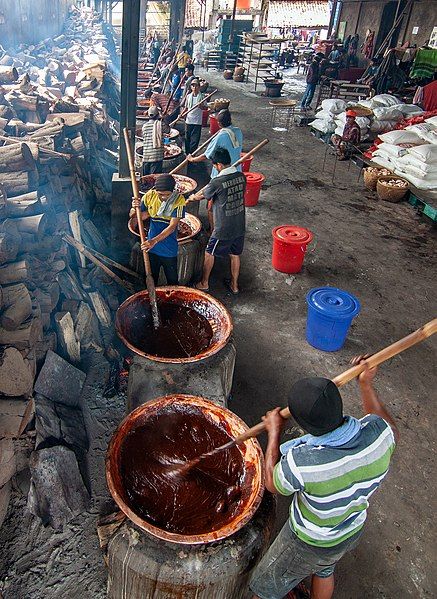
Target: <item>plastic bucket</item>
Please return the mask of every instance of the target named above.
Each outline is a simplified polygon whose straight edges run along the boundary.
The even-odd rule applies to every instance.
[[[244,172],[246,179],[246,188],[244,198],[244,202],[246,207],[251,207],[257,205],[259,200],[260,193],[262,185],[265,180],[265,176],[260,173],[250,172]]]
[[[253,156],[251,155],[242,163],[241,164],[242,168],[242,172],[248,172],[250,171],[250,167],[253,159]],[[245,154],[243,151],[241,154],[241,156],[242,158]]]
[[[338,288],[330,287],[322,287],[311,289],[307,294],[306,299],[308,306],[306,337],[309,344],[318,349],[325,351],[337,351],[344,345],[348,331],[353,319],[360,311],[361,307],[357,298],[351,294]]]
[[[305,228],[292,225],[284,225],[274,228],[272,232],[273,238],[272,263],[273,268],[278,271],[289,274],[297,273],[301,271],[307,246],[313,240],[313,234]]]
[[[211,114],[209,115],[210,127],[210,135],[212,135],[216,133],[220,128],[217,120],[215,116]]]
[[[208,125],[208,114],[209,114],[208,110],[202,110],[202,127],[207,127]]]

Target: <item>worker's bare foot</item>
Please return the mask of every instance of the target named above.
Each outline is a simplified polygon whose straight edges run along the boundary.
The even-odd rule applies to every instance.
[[[229,279],[225,279],[224,282],[225,285],[228,290],[231,294],[235,296],[239,294],[240,291],[238,285]]]
[[[209,287],[208,284],[204,284],[201,280],[199,283],[195,284],[195,288],[202,291],[209,291]]]

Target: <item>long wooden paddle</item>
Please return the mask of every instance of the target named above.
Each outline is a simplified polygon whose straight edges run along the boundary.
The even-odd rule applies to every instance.
[[[149,256],[147,250],[142,250],[146,276],[146,286],[148,291],[152,314],[153,324],[155,329],[159,327],[161,323],[160,316],[157,304],[156,291],[151,269]],[[125,127],[123,131],[128,160],[131,180],[134,200],[140,201],[140,196],[137,179],[136,178],[134,162],[130,141],[129,130]],[[138,205],[135,209],[138,225],[138,229],[140,236],[141,244],[145,243],[147,240],[143,224],[140,207]]]
[[[203,149],[218,135],[219,131],[215,133],[205,141],[202,145],[197,148],[195,152],[193,152],[192,156],[198,156]],[[175,174],[185,167],[185,165],[189,162],[188,158],[185,158],[182,162],[169,172],[169,174]]]
[[[170,123],[170,127],[171,126],[176,123],[179,119],[185,118],[188,114],[200,105],[203,104],[219,90],[215,89],[201,100],[201,101],[197,103],[192,107],[181,114],[173,121]]]
[[[437,332],[437,317],[417,330],[396,342],[388,346],[376,353],[332,379],[338,388],[342,386],[358,376],[367,368],[371,369],[399,354],[405,350],[428,338]],[[260,422],[228,443],[183,464],[173,466],[172,470],[175,474],[182,475],[195,466],[202,460],[228,448],[241,444],[251,438],[257,436],[266,430],[266,426],[264,422]],[[285,419],[291,418],[290,408],[286,407],[280,411],[280,415]]]
[[[437,317],[412,333],[379,351],[332,379],[336,386],[340,387],[357,377],[367,368],[371,369],[379,365],[429,337],[437,332]],[[265,423],[261,422],[248,430],[242,435],[235,439],[237,444],[259,434],[265,430]],[[288,406],[280,411],[280,415],[285,419],[289,419],[291,415]]]

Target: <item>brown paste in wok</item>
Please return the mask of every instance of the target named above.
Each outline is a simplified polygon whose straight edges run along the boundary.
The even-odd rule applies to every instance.
[[[188,461],[232,440],[223,423],[216,423],[206,417],[198,407],[185,405],[166,408],[129,433],[123,441],[120,458],[120,470],[127,503],[132,511],[155,526],[170,532],[185,535],[196,535],[208,533],[227,525],[240,510],[242,498],[241,484],[244,477],[244,461],[240,449],[234,446],[205,459],[188,471],[177,469]]]

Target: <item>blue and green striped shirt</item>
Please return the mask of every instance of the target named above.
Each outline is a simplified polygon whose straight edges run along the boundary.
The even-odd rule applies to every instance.
[[[294,495],[290,509],[290,520],[291,528],[302,541],[312,545],[330,547],[340,543],[359,531],[363,527],[367,514],[368,500],[386,475],[395,445],[393,433],[386,421],[375,415],[368,415],[361,419],[361,429],[357,435],[347,443],[339,447],[316,447],[303,445],[290,449],[281,459],[274,469],[274,483],[278,492],[284,495]]]

